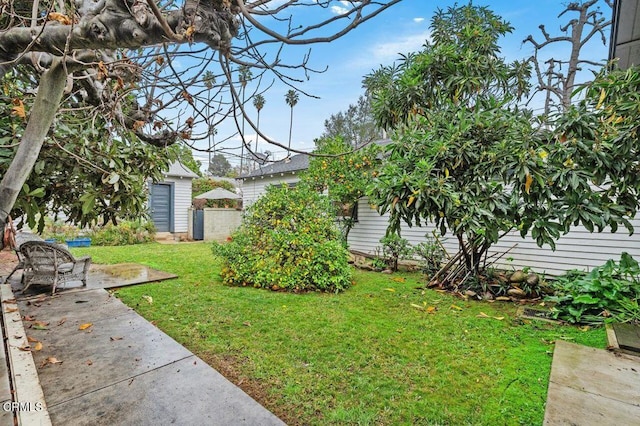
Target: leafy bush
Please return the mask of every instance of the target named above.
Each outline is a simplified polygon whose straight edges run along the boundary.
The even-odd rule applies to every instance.
[[[383,246],[383,257],[388,266],[394,271],[397,271],[399,261],[410,257],[412,253],[412,248],[407,240],[394,233],[395,234],[390,234],[380,239]]]
[[[268,187],[266,194],[249,207],[238,230],[232,234],[231,241],[225,244],[214,243],[213,254],[223,259],[222,279],[228,285],[249,286],[297,292],[306,291],[318,291],[337,292],[350,287],[351,279],[347,250],[342,246],[340,233],[335,224],[335,217],[331,214],[332,208],[327,198],[303,186],[292,188]]]
[[[93,228],[90,234],[93,245],[108,246],[113,246],[137,244],[150,242],[154,240],[156,231],[153,222],[149,221],[136,220],[134,221],[121,221],[116,225],[109,223],[103,226]]]
[[[44,239],[52,239],[59,243],[63,243],[67,240],[74,239],[80,235],[80,230],[77,226],[65,223],[59,220],[54,220],[45,216],[44,223],[44,227],[40,235]]]
[[[445,255],[445,251],[435,238],[427,234],[425,236],[426,240],[414,246],[413,247],[413,255],[420,259],[419,265],[422,272],[428,274],[436,273],[441,268]]]
[[[573,323],[584,323],[597,324],[605,321],[626,322],[635,320],[640,322],[640,309],[638,304],[640,300],[640,267],[637,261],[625,252],[618,263],[610,259],[603,265],[594,269],[589,273],[571,271],[555,280],[556,295],[546,298],[556,304],[552,310],[554,318],[560,319]]]

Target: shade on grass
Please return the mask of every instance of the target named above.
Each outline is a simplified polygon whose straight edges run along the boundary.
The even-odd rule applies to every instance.
[[[300,295],[221,285],[219,267],[212,257],[209,243],[171,245],[149,245],[76,249],[77,254],[90,254],[97,263],[137,262],[180,275],[176,280],[127,288],[117,292],[118,297],[164,331],[229,377],[265,406],[290,424],[485,424],[542,424],[554,340],[561,339],[596,347],[604,347],[606,339],[604,329],[582,329],[539,322],[523,322],[516,317],[517,306],[507,303],[469,302],[436,291],[416,289],[423,284],[420,275],[407,273],[389,275],[359,271],[354,272],[355,286],[344,293],[337,295],[312,293]]]

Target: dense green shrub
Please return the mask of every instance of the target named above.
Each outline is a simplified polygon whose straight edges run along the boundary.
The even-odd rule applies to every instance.
[[[552,311],[555,318],[560,319],[573,323],[584,323],[597,324],[608,320],[617,322],[640,321],[640,265],[625,251],[618,262],[611,260],[587,273],[576,271],[571,271],[555,280],[556,295],[547,299],[556,303]]]
[[[324,196],[303,186],[292,188],[272,186],[268,188],[266,194],[248,208],[241,226],[232,236],[229,243],[213,245],[213,253],[223,259],[222,277],[225,283],[230,285],[249,286],[297,292],[308,291],[338,292],[349,287],[351,283],[351,274],[348,262],[348,253],[341,243],[341,235],[335,224],[335,220],[329,200]]]
[[[155,228],[153,222],[149,221],[136,220],[134,221],[120,221],[117,226],[110,223],[103,226],[93,228],[89,235],[91,237],[93,245],[108,246],[113,246],[137,244],[149,242],[153,241],[155,237]]]

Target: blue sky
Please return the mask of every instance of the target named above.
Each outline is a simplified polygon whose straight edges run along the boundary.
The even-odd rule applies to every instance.
[[[420,50],[429,34],[428,27],[435,10],[455,5],[454,1],[404,0],[340,39],[327,44],[319,44],[312,47],[310,64],[318,69],[329,68],[325,73],[311,75],[311,79],[297,86],[321,99],[314,99],[302,95],[294,111],[292,147],[309,151],[313,149],[313,140],[322,134],[324,121],[332,114],[344,110],[351,104],[355,103],[363,91],[361,82],[364,76],[382,65],[390,65],[399,55]],[[557,18],[566,2],[558,0],[539,0],[535,2],[515,0],[474,1],[475,5],[487,6],[508,21],[515,28],[512,34],[502,40],[502,55],[509,60],[521,59],[531,56],[533,49],[530,44],[523,45],[522,41],[531,33],[538,40],[543,39],[537,26],[544,23],[550,35],[560,35],[560,25],[565,24],[569,15]],[[285,144],[288,140],[290,107],[285,103],[284,96],[289,87],[276,83],[265,95],[266,103],[261,113],[260,129],[268,136]],[[594,38],[584,51],[584,56],[594,60],[606,59],[609,49],[598,39]],[[339,12],[341,7],[346,7],[339,1],[333,1],[333,9],[324,9],[296,17],[303,25],[307,19],[318,19],[318,13],[330,14]],[[308,51],[308,46],[288,46],[283,53],[291,62],[299,61]],[[277,158],[285,155],[279,148],[260,143],[258,151],[271,150]],[[559,46],[548,50],[546,54],[568,57]],[[602,0],[601,8],[609,18],[611,11]],[[246,136],[250,141],[255,140],[255,132],[248,130]],[[256,111],[250,104],[247,109],[251,114]],[[197,158],[204,159],[204,155],[197,153]],[[466,4],[462,0],[457,4]]]

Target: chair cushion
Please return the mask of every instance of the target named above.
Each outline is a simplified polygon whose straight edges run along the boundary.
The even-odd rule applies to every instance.
[[[67,273],[72,271],[74,267],[74,263],[68,262],[70,263],[64,263],[59,265],[58,268],[58,272],[61,273]]]

